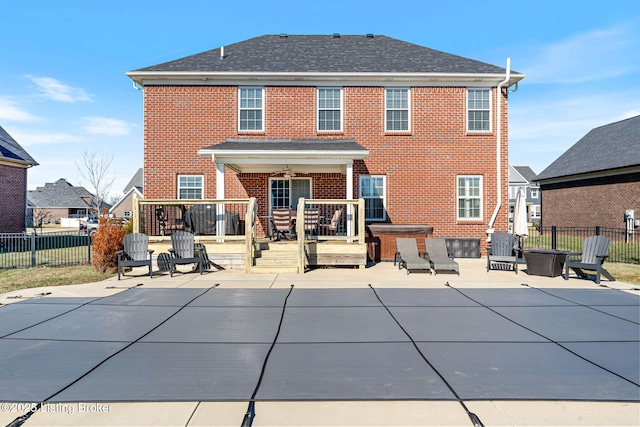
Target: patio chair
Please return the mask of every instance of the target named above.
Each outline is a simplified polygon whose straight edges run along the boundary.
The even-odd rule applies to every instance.
[[[325,218],[324,222],[319,225],[322,229],[324,235],[336,235],[340,229],[342,213],[343,213],[343,209],[342,208],[336,209],[330,221],[327,223]]]
[[[414,270],[428,271],[431,275],[431,266],[429,260],[424,258],[425,253],[418,253],[417,243],[415,238],[402,238],[396,237],[396,243],[397,251],[395,255],[394,264],[398,261],[398,270],[403,267],[407,270],[407,274]]]
[[[441,238],[425,238],[425,248],[432,270],[436,273],[445,271],[459,274],[459,264],[448,254],[445,239]]]
[[[163,206],[159,206],[161,207],[156,208],[156,218],[158,222],[160,228],[160,232],[162,236],[169,234],[175,231],[184,229],[184,224],[182,219],[176,218],[174,224],[169,224],[168,214]]]
[[[320,219],[319,210],[314,208],[309,208],[304,210],[304,226],[305,234],[314,235],[318,235],[319,219]]]
[[[290,240],[289,234],[292,226],[291,213],[290,209],[282,208],[283,209],[277,208],[279,209],[273,209],[271,218],[273,230],[273,235],[276,241],[281,239]]]
[[[204,263],[202,257],[202,253],[200,249],[195,247],[194,240],[194,234],[181,230],[171,234],[172,248],[169,249],[170,256],[170,272],[171,278],[176,270],[176,265],[189,264],[195,263],[194,270],[198,267],[200,275],[202,272]]]
[[[515,273],[518,274],[517,257],[514,250],[513,234],[502,232],[497,232],[492,234],[491,242],[491,246],[488,250],[487,259],[487,273],[493,266],[497,269],[505,269],[511,266]]]
[[[124,236],[124,250],[115,251],[118,263],[118,280],[121,280],[121,271],[124,276],[124,267],[147,266],[148,264],[150,278],[153,278],[152,269],[152,256],[154,250],[148,249],[148,236],[141,233],[133,233]]]
[[[615,281],[615,279],[603,266],[604,262],[609,255],[610,239],[605,236],[599,235],[595,235],[585,239],[582,252],[568,252],[565,263],[565,272],[564,279],[569,280],[569,269],[573,269],[579,278],[588,278],[583,270],[596,271],[595,283],[600,285],[600,276],[603,275],[610,281]]]

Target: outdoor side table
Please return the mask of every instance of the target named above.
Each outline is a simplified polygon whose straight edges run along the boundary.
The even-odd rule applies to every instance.
[[[523,251],[527,266],[527,274],[540,276],[555,277],[563,274],[563,269],[566,257],[566,253],[562,251],[547,249],[533,249]]]

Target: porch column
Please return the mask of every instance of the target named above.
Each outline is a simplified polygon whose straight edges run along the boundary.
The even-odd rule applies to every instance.
[[[346,200],[353,200],[353,163],[346,163]],[[347,236],[353,236],[354,232],[353,227],[354,227],[353,220],[353,207],[350,203],[347,206]]]
[[[223,163],[215,162],[216,170],[216,199],[225,199],[225,184],[224,173],[225,167]],[[225,229],[224,219],[225,217],[224,208],[223,204],[218,203],[216,206],[216,236],[223,236]]]

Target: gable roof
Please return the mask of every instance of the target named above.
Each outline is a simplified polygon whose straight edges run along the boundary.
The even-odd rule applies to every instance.
[[[132,188],[136,188],[137,191],[142,194],[143,190],[143,168],[139,168],[129,182],[125,187],[123,191],[123,193],[128,193],[131,189]]]
[[[409,74],[430,75],[434,78],[455,75],[484,75],[504,78],[506,70],[500,67],[380,35],[264,35],[237,43],[126,73],[139,84],[144,84],[145,79],[166,75],[188,77],[185,73],[191,73],[191,78],[207,75],[214,76],[246,74],[297,74],[304,73],[341,74],[343,79],[348,74],[360,73],[381,74]],[[512,71],[513,84],[525,76]]]
[[[536,179],[537,176],[529,166],[513,166],[514,169],[529,183],[533,183]]]
[[[537,181],[541,181],[551,179],[598,172],[613,171],[631,167],[640,166],[640,115],[631,118],[599,127],[592,130],[570,148],[538,175]]]
[[[90,207],[90,199],[93,195],[83,187],[75,187],[62,178],[54,183],[45,183],[45,187],[38,187],[34,190],[28,191],[27,199],[34,207],[41,208],[78,208],[85,209]],[[89,203],[82,198],[89,198]]]
[[[29,166],[34,166],[39,164],[6,132],[6,130],[0,126],[0,161],[4,160],[13,163]]]

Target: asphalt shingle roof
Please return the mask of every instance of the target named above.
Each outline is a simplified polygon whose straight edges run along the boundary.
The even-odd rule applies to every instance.
[[[142,194],[143,186],[143,168],[139,168],[126,186],[123,191],[123,193],[126,193],[133,187],[137,188]]]
[[[592,130],[570,148],[537,176],[537,181],[594,172],[612,170],[640,165],[640,115],[631,118],[599,127]]]
[[[367,151],[352,139],[344,140],[300,139],[226,139],[224,143],[202,148],[208,150],[259,151]]]
[[[440,73],[503,74],[505,69],[497,66],[439,51],[381,35],[341,35],[337,37],[330,35],[263,35],[224,47],[224,58],[221,58],[221,48],[211,50],[168,62],[136,70],[148,72],[246,72],[288,73],[309,72],[332,73],[355,73],[359,72],[382,73]]]
[[[88,197],[92,197],[91,193],[87,191],[84,187],[75,187],[69,183],[64,179],[60,179],[54,183],[46,183],[44,187],[37,187],[36,190],[28,191],[27,197],[30,203],[39,208],[87,208],[91,205],[84,201],[81,196]]]
[[[537,175],[533,171],[529,166],[513,166],[514,169],[524,178],[530,183],[531,183],[536,180]]]
[[[16,141],[7,133],[5,129],[0,126],[0,160],[2,158],[32,165],[39,165]]]

